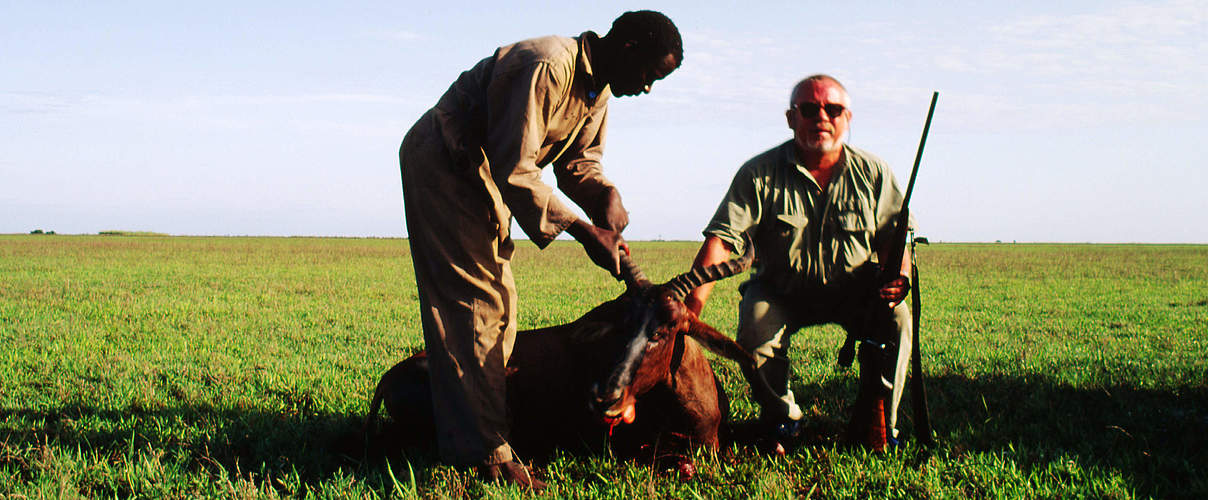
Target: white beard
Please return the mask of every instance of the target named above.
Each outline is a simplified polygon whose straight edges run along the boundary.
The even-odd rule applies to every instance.
[[[836,138],[832,137],[831,139],[817,140],[806,139],[804,142],[804,146],[809,150],[823,153],[832,152],[838,149],[842,146],[843,142],[840,138]]]

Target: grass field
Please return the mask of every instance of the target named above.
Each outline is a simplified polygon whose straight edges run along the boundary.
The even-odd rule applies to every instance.
[[[244,238],[0,235],[0,498],[85,497],[521,497],[519,490],[479,483],[473,474],[437,464],[432,456],[414,451],[367,452],[359,431],[372,389],[382,371],[422,344],[407,243],[394,239]],[[881,457],[845,448],[836,442],[855,388],[855,375],[833,367],[842,332],[833,326],[804,331],[795,336],[793,387],[808,414],[805,444],[782,458],[768,458],[743,445],[696,457],[700,473],[691,482],[602,455],[560,455],[537,469],[552,483],[546,497],[779,498],[1205,498],[1208,489],[1208,246],[937,244],[919,248],[924,294],[923,357],[939,446],[930,452],[911,445]],[[575,243],[557,242],[543,253],[521,241],[514,267],[521,295],[520,328],[566,323],[623,288],[589,263]],[[689,242],[637,242],[633,256],[656,282],[686,269],[698,244]],[[703,318],[726,333],[735,331],[738,278],[719,283]],[[714,360],[734,403],[731,422],[748,422],[756,415],[734,365]],[[905,432],[912,430],[909,404],[902,411]]]

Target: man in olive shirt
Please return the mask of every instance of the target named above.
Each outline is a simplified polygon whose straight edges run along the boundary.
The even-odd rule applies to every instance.
[[[504,369],[515,341],[517,295],[509,262],[514,251],[510,230],[512,218],[540,249],[565,230],[581,243],[592,262],[618,276],[620,252],[628,249],[620,234],[629,221],[616,187],[601,174],[600,159],[603,151],[608,96],[640,95],[681,65],[682,43],[676,26],[659,12],[643,11],[622,14],[603,38],[589,31],[576,38],[554,36],[532,39],[505,46],[460,75],[432,109],[425,113],[405,136],[399,152],[407,226],[418,291],[426,350],[429,357],[438,447],[442,460],[458,466],[478,465],[487,477],[539,488],[544,485],[516,460],[508,443]],[[589,216],[591,223],[579,219],[540,178],[544,165],[552,165],[559,188]]]
[[[802,414],[788,385],[790,336],[802,327],[836,322],[850,332],[860,333],[871,307],[892,307],[894,327],[900,335],[898,357],[890,382],[893,386],[888,426],[892,437],[896,437],[896,413],[911,347],[909,307],[902,302],[908,290],[909,258],[904,258],[900,277],[888,283],[873,283],[870,261],[884,262],[890,227],[904,196],[888,166],[875,156],[843,143],[851,119],[850,98],[842,84],[828,75],[815,75],[802,80],[793,90],[786,118],[795,138],[749,160],[738,171],[728,191],[704,233],[706,239],[697,256],[696,265],[707,265],[726,260],[732,251],[743,252],[743,232],[751,235],[756,253],[756,270],[752,279],[742,285],[737,341],[755,355],[759,370],[787,404],[790,414],[764,407],[762,419],[768,427],[771,449],[780,453]],[[684,302],[699,315],[713,285],[709,283],[693,291]],[[869,302],[869,292],[879,287],[879,301]]]

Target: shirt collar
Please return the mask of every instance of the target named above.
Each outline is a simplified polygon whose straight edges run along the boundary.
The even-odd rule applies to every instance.
[[[603,93],[603,89],[596,91],[597,84],[591,63],[591,54],[589,41],[594,43],[600,39],[596,33],[591,31],[585,31],[578,39],[578,46],[579,48],[576,67],[577,77],[582,78],[584,82],[587,82],[587,94],[590,99],[595,100],[599,95]]]
[[[801,161],[797,154],[795,139],[789,139],[784,145],[785,164],[794,168],[803,175],[809,176],[808,171]],[[840,160],[836,165],[835,169],[831,176],[831,183],[841,177],[851,165],[852,159],[848,144],[845,142],[841,144],[842,152]]]

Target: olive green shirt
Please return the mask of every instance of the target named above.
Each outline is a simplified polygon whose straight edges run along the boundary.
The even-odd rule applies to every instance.
[[[744,251],[742,233],[749,231],[756,250],[755,279],[769,283],[781,293],[815,290],[825,286],[840,285],[861,265],[877,260],[875,248],[888,235],[904,195],[887,164],[865,151],[846,145],[825,193],[797,158],[794,141],[790,140],[749,160],[737,172],[728,191],[704,232],[705,236],[717,236],[740,252]]]
[[[430,112],[456,168],[469,177],[490,177],[492,197],[499,196],[504,206],[495,207],[502,222],[513,216],[532,241],[543,248],[578,217],[554,195],[551,187],[541,181],[541,168],[552,163],[559,188],[580,207],[597,206],[597,198],[604,189],[614,185],[602,175],[600,162],[604,145],[607,102],[611,92],[606,86],[597,93],[588,40],[599,39],[595,33],[586,32],[577,38],[554,36],[531,39],[502,47],[459,76]]]

